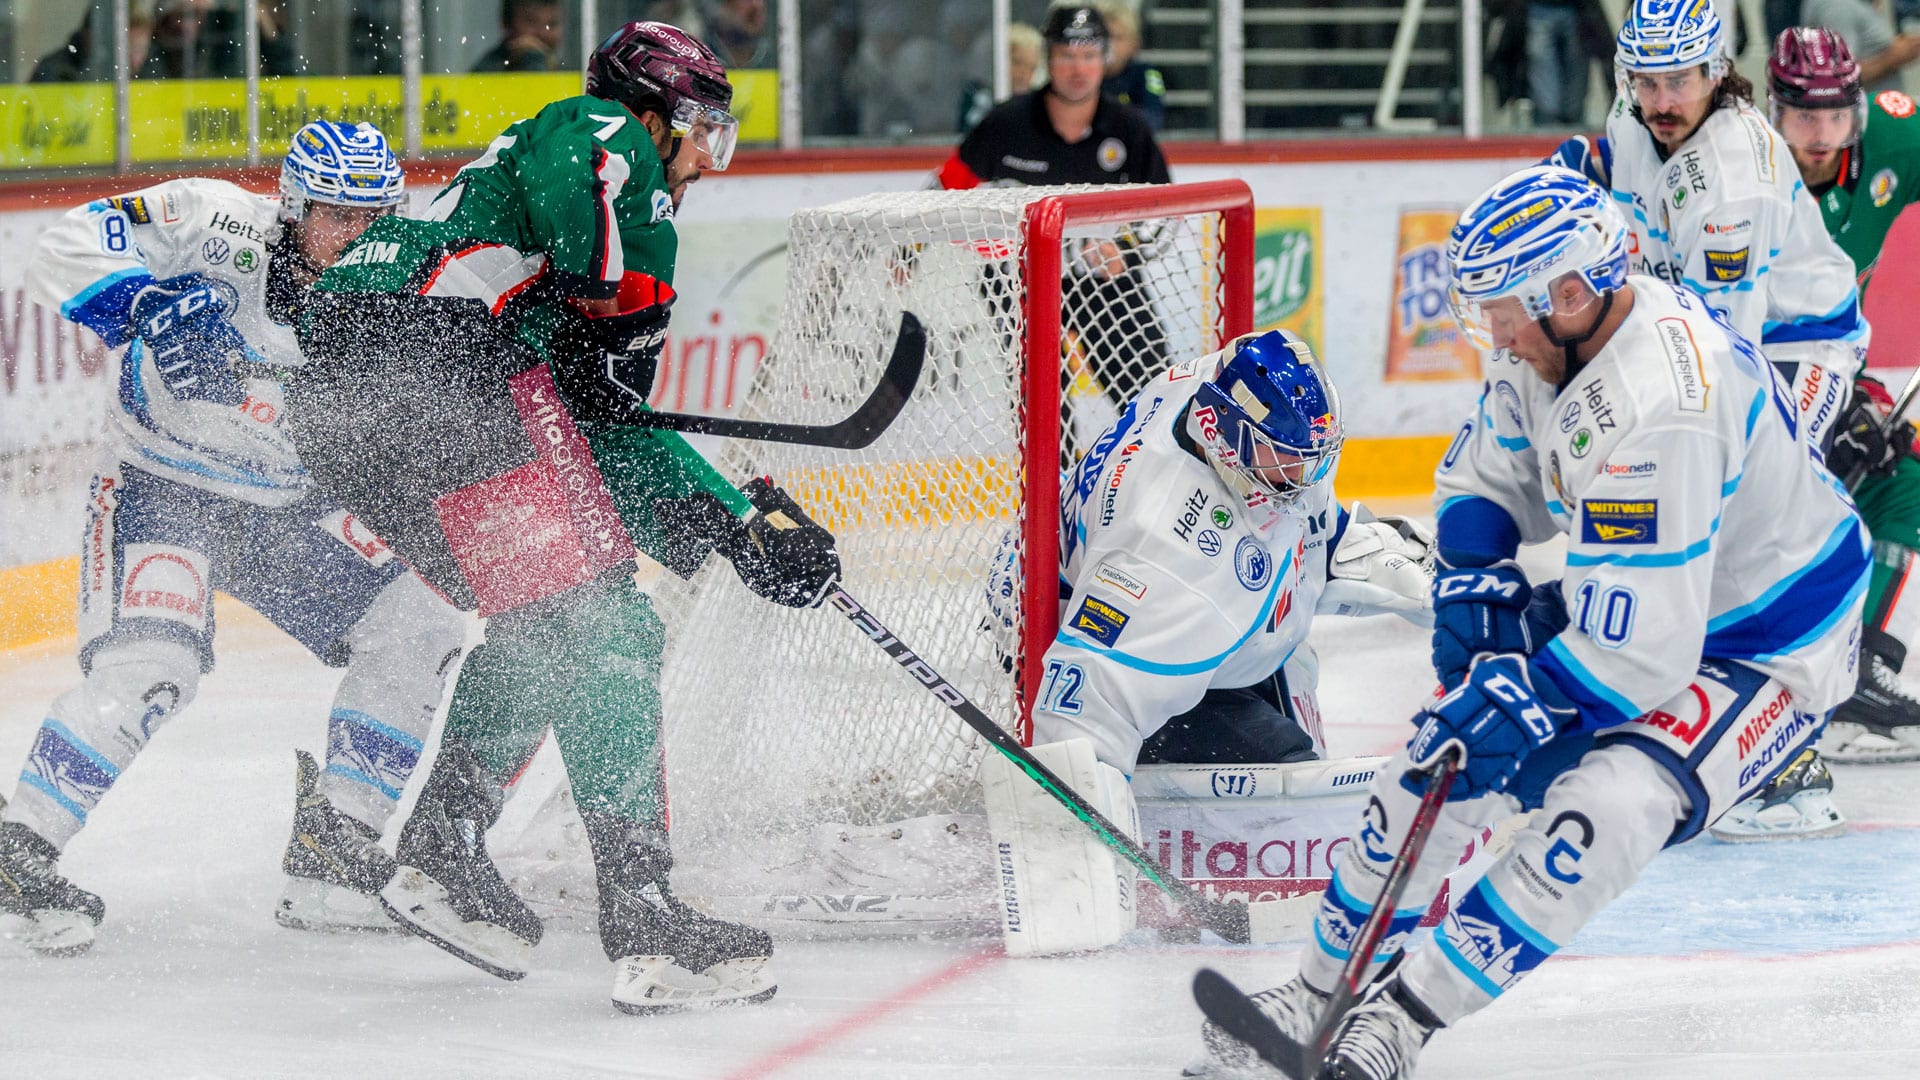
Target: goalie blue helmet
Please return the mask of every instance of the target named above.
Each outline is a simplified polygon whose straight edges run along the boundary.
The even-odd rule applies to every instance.
[[[1506,177],[1468,207],[1450,233],[1447,254],[1451,275],[1450,299],[1457,322],[1483,348],[1494,347],[1489,309],[1504,303],[1518,307],[1513,316],[1538,321],[1553,312],[1550,285],[1569,274],[1578,274],[1598,297],[1625,286],[1628,272],[1628,228],[1611,195],[1578,173],[1555,166],[1533,166]]]
[[[1319,361],[1301,338],[1284,329],[1243,337],[1230,346],[1217,372],[1196,391],[1187,427],[1225,483],[1251,505],[1264,496],[1286,506],[1333,471],[1344,437],[1337,396]]]
[[[301,221],[310,202],[373,208],[393,208],[403,200],[404,174],[385,136],[370,123],[354,125],[331,121],[313,121],[296,132],[282,166],[280,187],[282,220]]]
[[[1709,77],[1717,79],[1728,72],[1724,25],[1717,12],[1714,0],[1631,0],[1624,23],[1616,38],[1616,68],[1624,72],[1668,72],[1709,64]]]

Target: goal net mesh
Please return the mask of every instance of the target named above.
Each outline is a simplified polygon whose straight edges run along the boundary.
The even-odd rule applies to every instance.
[[[1050,640],[1057,613],[1057,503],[1029,505],[1036,474],[1061,470],[1117,416],[1120,404],[1169,363],[1221,347],[1226,334],[1221,213],[1163,213],[1171,187],[1095,189],[1108,209],[1101,223],[1080,223],[1071,207],[1080,188],[1008,188],[873,195],[795,214],[789,224],[786,299],[776,340],[742,401],[743,418],[822,425],[841,420],[875,389],[906,310],[926,327],[926,368],[901,414],[873,445],[858,451],[732,441],[714,459],[731,481],[768,474],[836,536],[847,591],[956,688],[1025,742],[1023,672]],[[654,592],[670,631],[663,686],[668,787],[680,890],[694,897],[774,897],[825,892],[918,897],[990,914],[990,876],[975,773],[987,745],[851,623],[830,610],[787,610],[754,597],[718,557],[689,583],[666,575]],[[1047,606],[1044,638],[1026,620],[1028,576],[1042,574]],[[1068,208],[1053,227],[1029,223],[1031,204],[1052,197]],[[1033,271],[1037,244],[1057,255],[1058,271]],[[1113,219],[1112,200],[1129,199],[1125,220]]]

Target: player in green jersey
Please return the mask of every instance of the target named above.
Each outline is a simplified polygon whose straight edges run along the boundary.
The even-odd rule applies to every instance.
[[[381,892],[389,913],[414,931],[496,975],[517,979],[542,927],[501,879],[485,852],[484,831],[497,819],[503,788],[552,729],[594,852],[603,948],[615,964],[614,1003],[633,1013],[692,1004],[763,1000],[774,992],[765,933],[700,916],[671,896],[659,733],[663,625],[633,583],[629,545],[687,577],[718,549],[757,593],[788,606],[811,606],[840,570],[831,536],[765,480],[736,491],[678,436],[624,424],[644,408],[674,298],[675,214],[689,185],[727,165],[737,128],[724,66],[702,45],[675,27],[644,21],[619,28],[591,57],[584,95],[556,102],[504,131],[435,198],[422,219],[382,218],[322,277],[301,318],[306,367],[289,394],[295,443],[314,456],[340,455],[316,471],[316,480],[449,598],[488,617],[486,638],[461,669],[435,766],[398,844],[400,870]]]
[[[1904,422],[1890,439],[1885,426],[1893,399],[1882,383],[1864,374],[1857,380],[1847,412],[1837,424],[1827,463],[1838,476],[1860,475],[1852,494],[1874,540],[1874,565],[1866,607],[1859,689],[1834,713],[1820,753],[1838,762],[1888,762],[1920,759],[1920,702],[1901,689],[1898,677],[1910,647],[1920,638],[1920,587],[1908,588],[1920,542],[1920,458],[1915,457],[1913,426]],[[1817,198],[1828,231],[1851,258],[1863,281],[1872,272],[1893,219],[1920,194],[1920,122],[1913,99],[1898,91],[1884,91],[1868,103],[1857,64],[1843,40],[1825,28],[1789,28],[1778,37],[1769,63],[1772,121],[1789,146],[1808,189]]]

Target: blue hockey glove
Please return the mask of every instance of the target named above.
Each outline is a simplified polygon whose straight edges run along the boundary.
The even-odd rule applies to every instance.
[[[1456,801],[1503,790],[1515,778],[1526,756],[1555,737],[1561,729],[1577,720],[1577,709],[1545,674],[1535,673],[1524,655],[1483,656],[1474,662],[1463,684],[1414,717],[1420,728],[1409,745],[1410,763],[1420,769],[1435,769],[1449,750],[1457,749],[1463,761],[1447,800]],[[1399,782],[1416,795],[1423,789],[1407,775]]]
[[[1524,615],[1533,592],[1517,563],[1506,559],[1485,567],[1453,567],[1437,558],[1433,595],[1434,620],[1432,640],[1433,668],[1443,688],[1450,689],[1459,684],[1476,656],[1482,653],[1532,653],[1532,641]]]
[[[1598,142],[1585,135],[1576,135],[1565,140],[1542,164],[1558,166],[1582,173],[1590,180],[1604,188],[1610,187],[1610,152],[1603,136]]]
[[[131,335],[142,338],[169,392],[178,400],[206,401],[222,405],[238,405],[246,399],[245,385],[233,372],[234,362],[246,360],[250,348],[232,324],[229,295],[197,272],[156,282],[137,293],[130,312]]]

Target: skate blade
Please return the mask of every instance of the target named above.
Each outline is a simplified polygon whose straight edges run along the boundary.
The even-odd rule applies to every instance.
[[[675,964],[670,956],[629,956],[617,961],[612,997],[614,1006],[628,1015],[656,1015],[690,1010],[762,1003],[774,997],[778,986],[764,970],[767,957],[738,958],[713,965],[706,972],[694,973]]]
[[[1894,764],[1920,761],[1920,747],[1903,739],[1882,735],[1863,726],[1846,722],[1831,722],[1819,745],[1820,755],[1830,763],[1857,765]]]
[[[28,915],[9,914],[0,916],[0,939],[15,943],[34,955],[52,958],[69,958],[79,956],[89,951],[95,939],[95,924],[84,915],[74,912],[54,910],[41,910]]]
[[[413,867],[401,866],[393,879],[382,891],[379,898],[386,913],[405,930],[423,938],[462,960],[503,980],[513,981],[523,978],[532,946],[522,938],[487,922],[461,920],[447,902],[445,889],[425,873]]]
[[[1749,815],[1736,808],[1709,829],[1715,839],[1730,843],[1747,843],[1825,839],[1840,835],[1848,829],[1846,819],[1822,792],[1801,792],[1785,803]]]
[[[405,930],[387,915],[379,898],[329,883],[308,878],[290,877],[273,914],[277,924],[290,929],[309,932],[328,933],[399,934]]]

